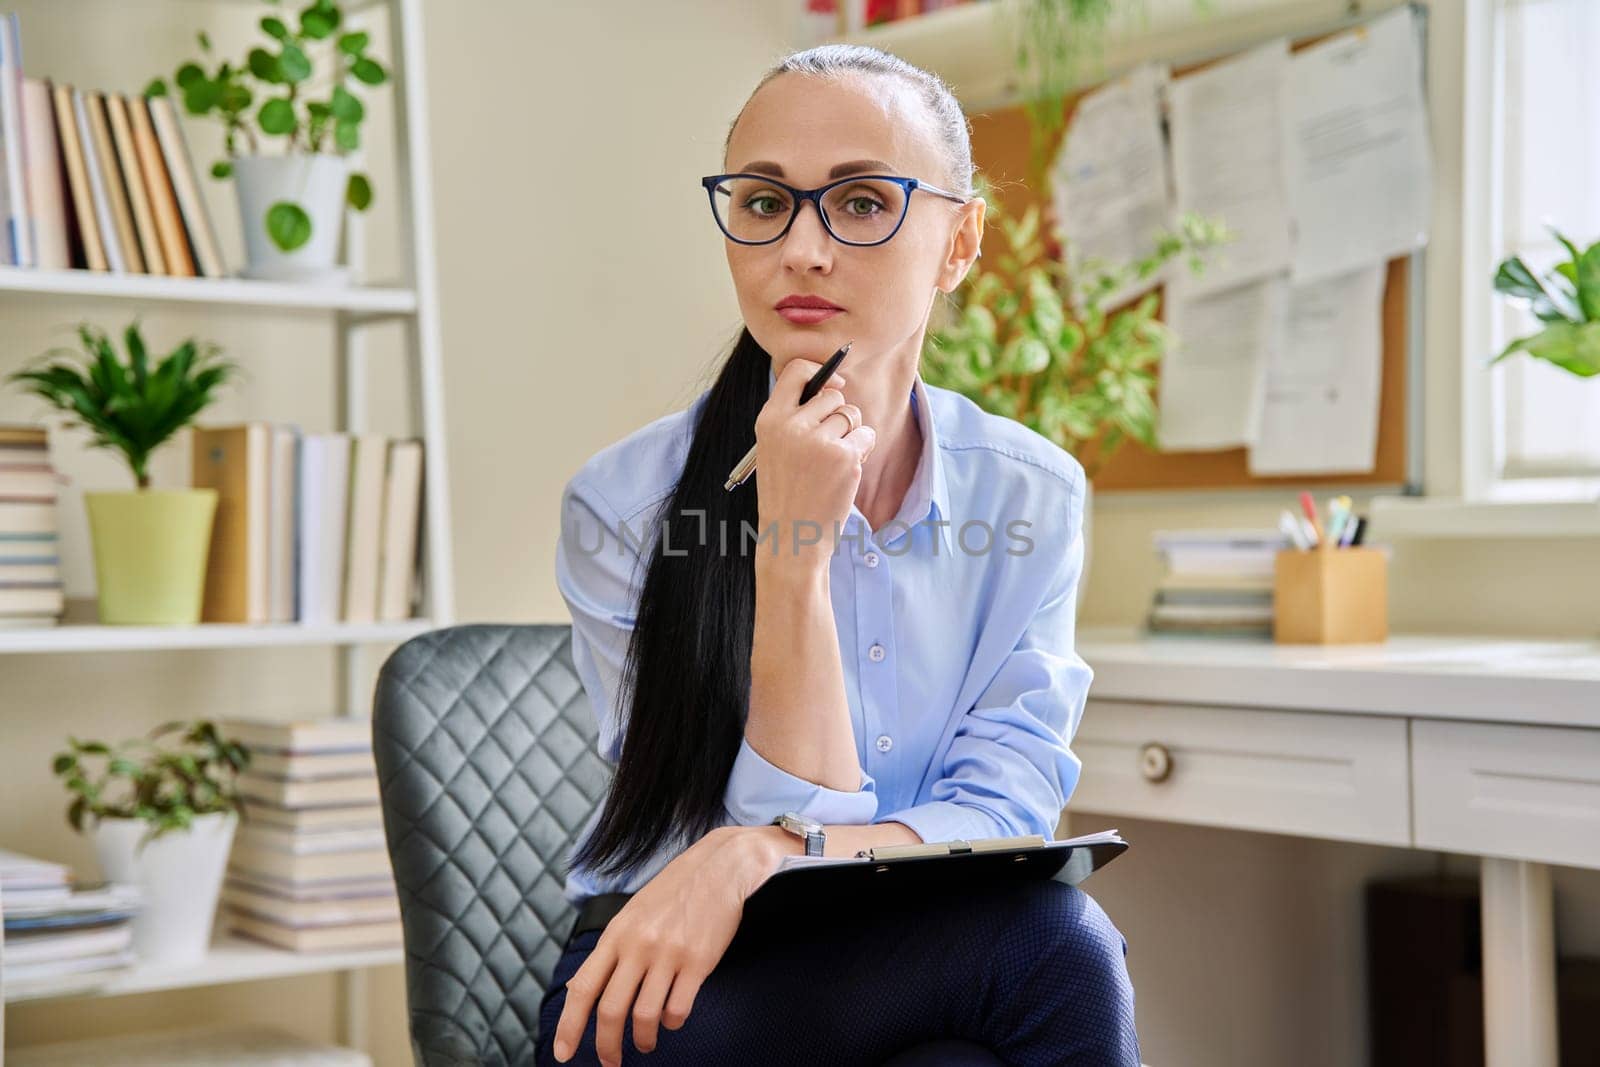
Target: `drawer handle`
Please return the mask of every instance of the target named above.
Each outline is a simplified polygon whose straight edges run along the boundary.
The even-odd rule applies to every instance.
[[[1140,769],[1143,776],[1148,782],[1157,783],[1167,780],[1173,768],[1173,760],[1170,752],[1163,744],[1151,743],[1142,747],[1140,755]]]

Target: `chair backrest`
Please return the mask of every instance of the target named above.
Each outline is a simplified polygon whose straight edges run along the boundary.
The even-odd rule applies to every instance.
[[[576,914],[563,895],[566,855],[603,798],[612,770],[596,752],[597,726],[570,654],[570,625],[471,625],[448,627],[416,637],[394,651],[381,668],[374,699],[373,738],[388,847],[394,868],[404,932],[410,1034],[417,1065],[531,1065],[538,1033],[539,1007]]]

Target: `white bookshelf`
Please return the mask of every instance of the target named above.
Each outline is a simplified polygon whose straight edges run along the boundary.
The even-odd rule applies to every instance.
[[[0,300],[8,293],[69,296],[129,300],[145,303],[165,302],[308,311],[342,311],[380,317],[406,316],[418,312],[418,294],[410,288],[361,286],[332,287],[235,278],[183,278],[134,274],[115,274],[85,270],[47,270],[0,266]]]
[[[313,646],[350,646],[401,642],[436,627],[429,619],[412,618],[401,622],[314,624],[287,623],[254,625],[250,624],[204,623],[191,626],[105,626],[93,624],[67,625],[44,628],[0,629],[0,653],[100,652]]]
[[[207,279],[0,267],[0,313],[9,301],[62,297],[97,299],[142,305],[171,303],[331,317],[337,340],[328,353],[339,365],[338,429],[356,434],[367,429],[366,329],[377,323],[404,321],[413,432],[425,442],[420,618],[373,624],[203,624],[182,627],[108,626],[71,622],[40,628],[0,628],[0,655],[324,646],[337,649],[336,701],[351,714],[367,714],[372,693],[365,683],[374,647],[394,644],[454,622],[454,605],[438,288],[436,272],[421,0],[357,0],[347,4],[351,25],[362,22],[361,12],[387,8],[388,39],[378,36],[392,76],[386,91],[392,94],[403,280],[381,285],[319,286],[236,278]],[[0,958],[0,1003],[91,996],[114,996],[330,972],[341,974],[341,1042],[366,1047],[366,969],[402,962],[402,950],[306,954],[289,952],[228,935],[219,909],[219,935],[206,959],[189,967],[138,966],[110,978],[65,978],[46,984],[8,988]],[[365,259],[361,220],[349,218],[348,260],[357,276]],[[239,0],[210,0],[233,7]]]
[[[207,956],[198,963],[182,965],[141,964],[118,973],[89,976],[69,976],[27,983],[8,984],[4,990],[5,1003],[76,998],[117,996],[368,968],[403,962],[403,949],[397,948],[316,953],[289,952],[240,937],[225,934],[215,939]]]
[[[1079,85],[1099,82],[1146,60],[1164,60],[1180,65],[1212,58],[1238,46],[1238,42],[1327,31],[1356,17],[1351,8],[1358,7],[1361,18],[1402,5],[1407,0],[1364,0],[1357,6],[1346,0],[1225,0],[1206,8],[1193,3],[1128,5],[1109,24],[1100,62],[1085,61],[1079,73]],[[879,47],[946,79],[969,113],[1019,104],[1024,83],[1014,65],[1014,47],[1024,6],[1033,0],[985,0],[942,9],[920,16],[860,29],[827,40]]]

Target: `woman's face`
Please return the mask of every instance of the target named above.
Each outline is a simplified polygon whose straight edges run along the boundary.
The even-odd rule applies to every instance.
[[[822,362],[848,340],[855,340],[848,363],[857,367],[886,360],[916,363],[935,292],[953,290],[965,276],[977,252],[985,204],[980,198],[962,204],[918,190],[911,195],[905,220],[890,241],[874,246],[848,246],[831,238],[811,203],[803,207],[784,238],[764,245],[744,245],[727,239],[726,252],[744,322],[758,343],[774,358],[775,370],[794,357]],[[894,77],[850,77],[839,81],[790,73],[773,78],[752,97],[733,129],[724,163],[727,173],[762,171],[803,190],[833,181],[830,170],[853,161],[873,161],[858,172],[914,177],[954,193],[926,111],[910,87]],[[779,314],[777,303],[794,294],[823,297],[844,310],[815,323],[796,323]]]

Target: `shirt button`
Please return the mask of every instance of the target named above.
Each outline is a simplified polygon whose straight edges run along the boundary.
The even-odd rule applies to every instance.
[[[870,659],[875,662],[880,662],[885,658],[886,652],[884,648],[881,644],[875,643],[868,648],[868,654]]]
[[[893,745],[893,739],[888,735],[880,735],[876,740],[876,744],[879,751],[884,752],[889,752]]]
[[[864,560],[867,567],[872,568],[876,568],[879,563],[879,558],[877,552],[870,552],[865,555]]]

